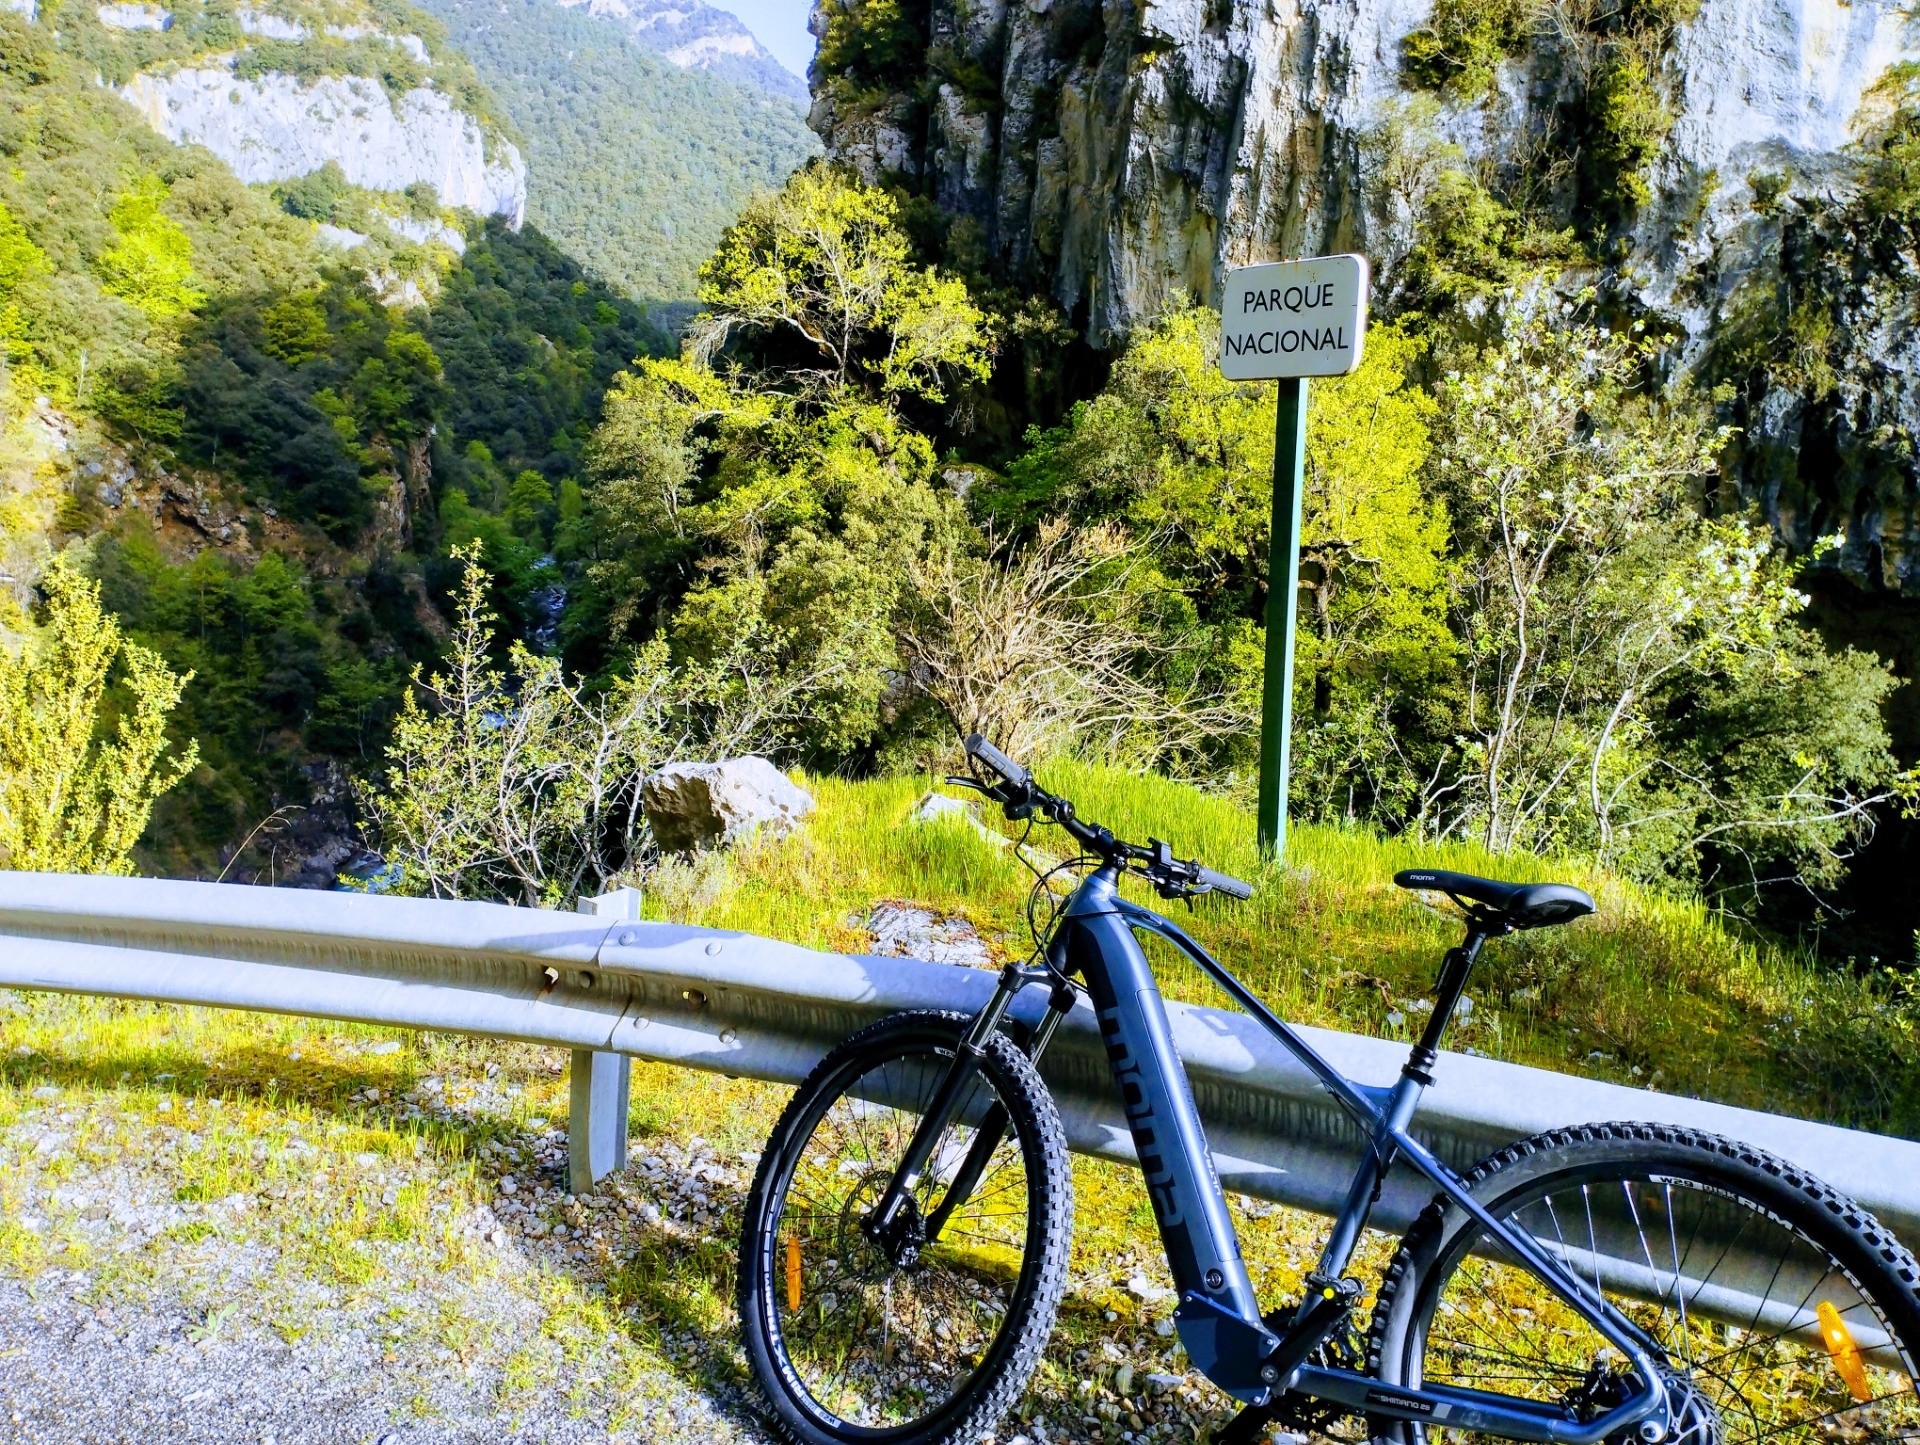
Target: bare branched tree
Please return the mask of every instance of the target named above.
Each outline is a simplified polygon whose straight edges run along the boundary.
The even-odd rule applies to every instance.
[[[1821,875],[1872,826],[1873,809],[1912,790],[1887,753],[1877,719],[1877,662],[1804,647],[1794,618],[1808,603],[1762,526],[1705,514],[1698,501],[1728,434],[1682,392],[1650,398],[1638,388],[1649,347],[1635,337],[1568,322],[1557,307],[1523,296],[1509,301],[1503,338],[1470,374],[1453,374],[1440,476],[1449,484],[1462,551],[1457,622],[1463,641],[1465,697],[1453,746],[1428,778],[1418,825],[1427,834],[1475,836],[1493,851],[1575,846],[1617,866],[1682,869],[1706,851],[1720,859],[1793,856],[1804,875]],[[1809,678],[1850,701],[1802,716]],[[1694,740],[1680,746],[1668,702],[1683,696]],[[1741,740],[1774,738],[1761,757]]]
[[[651,771],[671,760],[774,751],[803,727],[820,693],[844,680],[845,658],[828,646],[798,656],[777,637],[754,632],[714,661],[674,666],[661,639],[636,649],[608,688],[593,691],[567,675],[557,659],[534,655],[516,642],[503,668],[493,658],[497,620],[484,604],[488,580],[476,550],[455,553],[466,563],[454,634],[442,669],[427,677],[417,670],[388,748],[384,776],[357,789],[401,891],[442,897],[495,898],[551,907],[605,887],[641,864],[651,845],[640,803],[640,786]]]
[[[1143,614],[1153,597],[1140,572],[1144,553],[1122,531],[1106,527],[1073,529],[1063,518],[1044,524],[1035,539],[1009,559],[969,554],[953,546],[938,549],[916,568],[913,581],[920,606],[899,631],[899,644],[911,683],[942,710],[958,735],[979,731],[1016,756],[1040,756],[1053,749],[1077,745],[1137,762],[1167,762],[1233,725],[1234,718],[1219,702],[1164,683],[1170,646],[1149,631]]]

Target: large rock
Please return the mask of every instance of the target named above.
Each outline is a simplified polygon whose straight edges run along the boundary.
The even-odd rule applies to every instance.
[[[788,780],[769,760],[755,755],[712,763],[679,763],[658,769],[642,784],[642,806],[659,848],[668,852],[685,852],[708,846],[729,844],[758,833],[776,836],[792,831],[815,807],[811,795]]]
[[[996,967],[989,950],[972,923],[964,917],[940,914],[933,910],[910,902],[887,901],[877,904],[863,919],[857,914],[848,920],[851,925],[865,928],[872,937],[872,954],[885,957],[909,957],[928,961],[984,969]]]

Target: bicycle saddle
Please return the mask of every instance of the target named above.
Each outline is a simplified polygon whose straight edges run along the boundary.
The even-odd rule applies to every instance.
[[[1469,899],[1496,922],[1514,930],[1556,925],[1593,913],[1595,906],[1590,894],[1574,886],[1554,883],[1528,884],[1502,882],[1443,870],[1413,869],[1397,872],[1393,881],[1402,888],[1441,891],[1460,901]]]

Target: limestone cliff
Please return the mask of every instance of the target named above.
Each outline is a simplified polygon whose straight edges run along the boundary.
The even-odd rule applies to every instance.
[[[1044,282],[1065,308],[1085,309],[1096,345],[1122,333],[1175,287],[1204,298],[1229,266],[1351,246],[1367,249],[1379,238],[1365,140],[1409,90],[1401,70],[1406,37],[1429,20],[1430,0],[1299,0],[1237,5],[1198,0],[935,0],[925,16],[923,99],[904,88],[880,95],[835,70],[831,53],[815,65],[813,123],[833,154],[873,177],[892,172],[984,227],[988,246],[1016,272]],[[1653,172],[1662,192],[1675,193],[1719,173],[1707,224],[1685,239],[1694,254],[1741,220],[1747,170],[1836,151],[1846,143],[1866,90],[1898,59],[1920,55],[1903,8],[1889,0],[1708,0],[1678,34],[1670,60],[1677,116]],[[1554,57],[1543,52],[1508,66],[1491,100],[1441,105],[1437,128],[1474,158],[1509,156],[1539,130],[1539,110],[1555,101]],[[842,17],[861,25],[857,2],[820,0],[812,24],[821,37]],[[1649,297],[1670,293],[1682,256],[1657,256]],[[1653,207],[1642,250],[1670,242]]]
[[[328,76],[309,81],[282,73],[239,79],[228,63],[136,75],[120,92],[156,130],[177,142],[205,145],[249,183],[288,180],[337,162],[349,183],[374,191],[400,191],[421,181],[435,186],[442,203],[507,218],[517,228],[526,213],[526,170],[518,149],[504,140],[488,145],[480,123],[438,90],[414,87],[394,99],[378,80],[360,76]]]
[[[464,57],[444,44],[444,32],[430,17],[397,1],[375,5],[362,0],[264,0],[258,7],[232,7],[221,0],[173,0],[167,5],[116,1],[83,11],[79,20],[100,85],[110,85],[158,132],[176,143],[204,145],[248,183],[286,182],[336,164],[347,183],[371,191],[398,192],[422,184],[434,187],[441,204],[521,223],[526,207],[526,165]],[[38,24],[36,0],[4,0]]]

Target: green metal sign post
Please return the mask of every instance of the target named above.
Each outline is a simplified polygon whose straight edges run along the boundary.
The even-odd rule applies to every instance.
[[[1262,849],[1283,860],[1286,848],[1295,639],[1305,467],[1309,380],[1304,376],[1278,380],[1273,488],[1258,789],[1258,839]]]
[[[1361,255],[1341,255],[1239,268],[1228,274],[1222,286],[1220,370],[1228,380],[1277,380],[1276,425],[1257,810],[1258,841],[1267,854],[1284,861],[1286,847],[1294,664],[1310,377],[1349,374],[1362,363],[1369,268]]]

